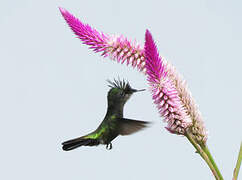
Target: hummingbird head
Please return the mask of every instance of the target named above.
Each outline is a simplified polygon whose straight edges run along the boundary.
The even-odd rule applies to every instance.
[[[124,105],[134,92],[144,91],[146,89],[136,90],[138,89],[133,89],[130,85],[128,81],[127,82],[119,80],[115,80],[115,78],[113,82],[109,80],[108,81],[109,85],[107,85],[111,88],[108,93],[108,103],[109,105],[113,104],[120,105]]]

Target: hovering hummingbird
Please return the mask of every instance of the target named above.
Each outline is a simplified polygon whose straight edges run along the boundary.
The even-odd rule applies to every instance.
[[[106,114],[104,119],[96,130],[84,136],[73,139],[62,143],[63,147],[62,147],[64,151],[68,151],[77,148],[81,146],[96,146],[100,144],[104,144],[108,150],[112,149],[112,145],[111,141],[119,135],[129,135],[134,133],[146,127],[149,122],[135,120],[123,118],[123,109],[125,104],[134,92],[144,91],[146,89],[139,90],[133,89],[128,82],[117,80],[114,79],[114,82],[108,81],[110,89],[107,96],[108,106]]]

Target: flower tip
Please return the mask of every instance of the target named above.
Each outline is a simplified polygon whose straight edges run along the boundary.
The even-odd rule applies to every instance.
[[[66,11],[64,8],[60,7],[58,7],[61,13],[65,13]]]
[[[153,38],[149,30],[147,28],[145,35],[145,48],[144,46],[145,51],[145,55],[147,59],[152,59],[152,62],[155,58],[157,62],[162,61],[159,58],[159,54],[154,40],[153,39]]]
[[[146,31],[145,36],[148,37],[146,36],[151,36],[151,34],[149,30],[147,28]]]
[[[149,30],[147,29],[146,28],[145,39],[146,43],[148,41],[153,41],[152,35],[151,34]]]
[[[65,9],[61,7],[58,7],[62,15],[65,16],[69,14],[69,12]]]

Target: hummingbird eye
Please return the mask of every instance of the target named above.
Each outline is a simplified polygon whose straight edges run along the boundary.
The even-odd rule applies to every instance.
[[[124,90],[122,93],[121,91],[121,95],[123,98],[126,94]]]
[[[131,94],[132,93],[132,89],[129,84],[125,87],[124,92],[126,94]]]

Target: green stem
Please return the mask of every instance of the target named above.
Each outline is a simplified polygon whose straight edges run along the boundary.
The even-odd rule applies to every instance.
[[[242,143],[241,141],[240,149],[237,161],[236,166],[234,170],[233,176],[233,180],[237,180],[237,179],[239,172],[242,159]]]
[[[200,155],[205,161],[209,167],[216,179],[217,180],[223,180],[223,178],[217,167],[217,166],[212,157],[209,151],[208,152],[208,148],[205,146],[206,148],[204,149],[194,140],[192,135],[191,135],[188,131],[185,135],[191,143],[195,148]]]
[[[218,176],[220,180],[224,179],[223,178],[214,160],[207,146],[205,145],[200,147],[203,149],[203,150],[207,155],[214,168],[217,173]]]

